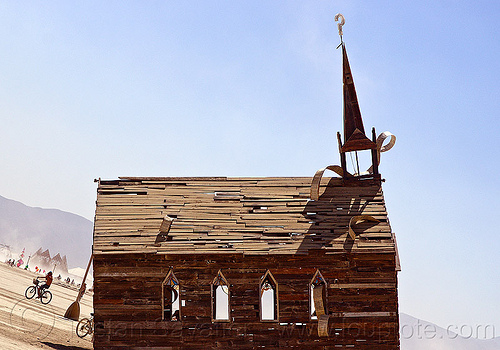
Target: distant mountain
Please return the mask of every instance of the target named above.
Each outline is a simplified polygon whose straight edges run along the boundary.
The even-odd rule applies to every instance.
[[[455,326],[451,326],[446,329],[429,322],[421,320],[400,312],[400,330],[401,350],[500,350],[500,337],[494,338],[496,330],[492,326],[486,329],[483,327],[465,325]]]
[[[13,253],[20,253],[22,249],[26,248],[25,257],[32,255],[40,248],[49,249],[50,255],[54,256],[58,253],[62,256],[66,255],[68,267],[86,267],[91,253],[93,223],[87,219],[78,215],[55,209],[45,209],[27,206],[17,201],[11,200],[0,196],[0,242],[11,246]]]

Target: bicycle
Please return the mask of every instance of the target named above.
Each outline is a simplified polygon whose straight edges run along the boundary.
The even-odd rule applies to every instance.
[[[79,321],[76,327],[76,334],[81,338],[83,338],[87,335],[92,335],[94,331],[94,315],[93,313],[89,314],[91,315],[90,319],[88,318],[84,318]]]
[[[26,290],[25,292],[25,296],[27,299],[31,299],[35,297],[35,295],[39,295],[36,297],[39,298],[42,304],[49,304],[52,299],[52,294],[49,290],[45,289],[41,290],[40,286],[39,285],[40,282],[37,277],[36,279],[33,279],[33,286],[29,286]]]

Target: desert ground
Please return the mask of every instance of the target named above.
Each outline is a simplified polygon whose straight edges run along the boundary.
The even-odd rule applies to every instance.
[[[45,306],[36,298],[29,300],[24,295],[26,288],[31,285],[33,278],[38,275],[0,262],[0,348],[4,350],[21,350],[46,349],[69,350],[92,349],[92,338],[88,335],[83,339],[79,338],[75,332],[77,322],[63,318],[65,312],[71,303],[75,301],[79,290],[55,279],[49,290],[53,293],[52,301]],[[83,297],[80,303],[80,318],[88,317],[92,311],[92,293],[87,292]]]

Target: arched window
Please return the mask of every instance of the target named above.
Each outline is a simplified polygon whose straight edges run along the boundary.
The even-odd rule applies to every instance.
[[[179,282],[175,276],[172,269],[170,269],[162,284],[162,320],[175,321],[180,321],[180,289]]]
[[[310,296],[310,319],[318,319],[321,315],[325,315],[327,312],[326,308],[327,304],[327,285],[326,281],[323,276],[318,269],[310,282],[309,288]]]
[[[279,316],[278,295],[278,284],[269,270],[261,277],[260,286],[260,317],[261,321],[278,321]]]
[[[229,296],[230,298],[229,289],[229,285],[223,274],[221,270],[219,270],[217,275],[214,279],[211,286],[212,306],[212,321],[219,322],[229,321],[230,319]]]

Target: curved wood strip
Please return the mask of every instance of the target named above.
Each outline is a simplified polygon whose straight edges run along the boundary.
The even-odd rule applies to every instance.
[[[343,175],[343,171],[341,167],[337,165],[330,165],[326,167],[318,170],[315,174],[312,180],[310,192],[310,198],[315,201],[319,200],[319,189],[321,181],[323,175],[326,170],[330,170],[342,177]]]
[[[328,332],[328,328],[330,315],[321,315],[318,319],[318,336],[322,337],[326,337],[329,335]]]
[[[315,309],[316,314],[318,318],[321,316],[326,314],[325,310],[324,299],[324,293],[325,295],[324,288],[325,288],[324,284],[321,284],[313,288],[313,297]]]
[[[387,131],[385,131],[379,135],[376,141],[378,151],[380,152],[384,152],[388,151],[394,147],[396,140],[396,136],[393,134]],[[388,144],[384,145],[383,146],[384,141],[390,136],[390,140]]]
[[[386,152],[393,148],[395,144],[396,140],[396,136],[393,134],[387,131],[385,131],[378,136],[376,141],[377,149],[377,163],[380,164],[381,157],[381,153]],[[373,173],[373,166],[369,166],[371,167],[367,170],[368,175]],[[389,142],[385,145],[384,144],[385,141],[385,140],[390,137],[390,138]]]
[[[380,222],[380,221],[369,215],[357,215],[359,216],[354,216],[350,219],[349,224],[348,232],[350,237],[355,241],[356,235],[352,227],[353,226],[361,222],[365,221]]]

